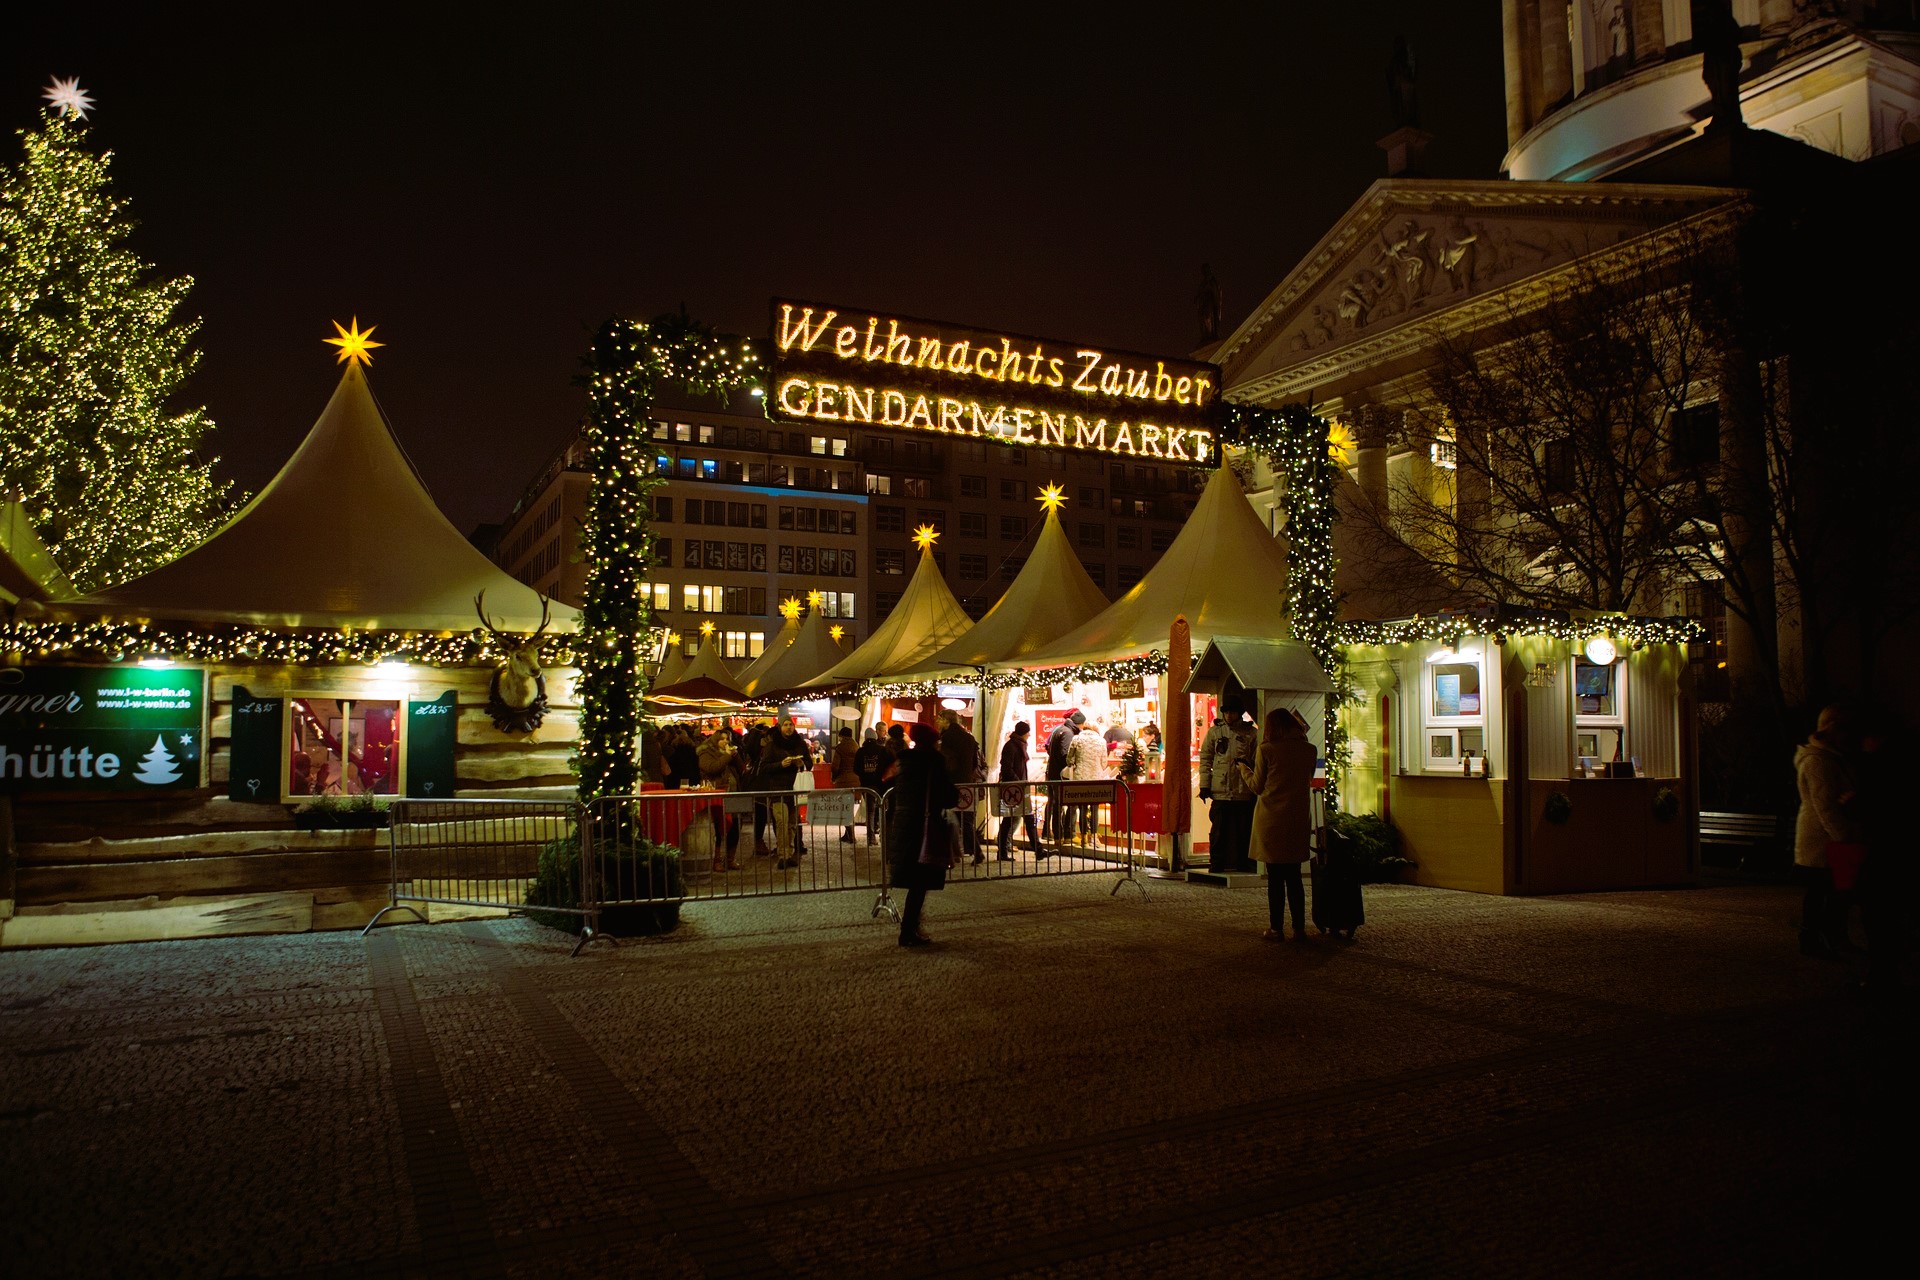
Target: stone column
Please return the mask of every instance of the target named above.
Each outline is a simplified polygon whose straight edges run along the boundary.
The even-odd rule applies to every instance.
[[[1385,513],[1389,507],[1389,495],[1387,463],[1392,412],[1379,406],[1366,406],[1355,415],[1357,482],[1361,490],[1378,511]]]

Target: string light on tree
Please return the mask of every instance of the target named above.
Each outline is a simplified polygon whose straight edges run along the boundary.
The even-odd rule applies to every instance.
[[[82,593],[109,587],[149,572],[207,539],[224,522],[230,493],[201,452],[214,425],[204,410],[171,408],[200,359],[192,344],[199,322],[175,316],[193,283],[187,277],[163,278],[127,247],[135,226],[111,184],[111,153],[91,149],[86,113],[92,99],[67,78],[48,88],[40,128],[20,131],[21,158],[0,170],[0,376],[0,491],[16,491],[40,539]]]

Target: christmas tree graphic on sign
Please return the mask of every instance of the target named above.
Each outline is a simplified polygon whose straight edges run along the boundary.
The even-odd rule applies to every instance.
[[[161,737],[157,735],[153,746],[142,759],[132,776],[136,781],[150,785],[167,785],[179,781],[181,774],[174,757],[167,749]]]

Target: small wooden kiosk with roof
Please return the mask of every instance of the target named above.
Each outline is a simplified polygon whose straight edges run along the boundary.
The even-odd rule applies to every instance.
[[[441,514],[374,401],[364,369],[371,343],[356,324],[334,341],[347,368],[315,426],[277,476],[211,539],[145,577],[81,598],[18,599],[1,634],[10,684],[25,696],[0,717],[0,788],[12,795],[12,918],[0,920],[0,946],[359,927],[384,903],[388,856],[378,830],[377,797],[563,797],[572,791],[569,759],[578,731],[570,646],[578,615],[547,603],[486,560]],[[503,716],[502,695],[527,704]],[[55,705],[72,710],[70,720],[43,713]]]

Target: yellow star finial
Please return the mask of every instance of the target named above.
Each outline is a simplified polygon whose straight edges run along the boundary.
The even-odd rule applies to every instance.
[[[1342,467],[1352,465],[1357,442],[1351,427],[1343,421],[1336,421],[1330,425],[1328,436],[1328,452],[1330,460]]]
[[[322,340],[328,344],[340,348],[337,363],[357,362],[370,367],[371,361],[370,350],[387,344],[371,340],[377,326],[370,326],[365,332],[358,329],[357,315],[351,322],[351,328],[340,327],[336,321],[332,323],[339,337]]]
[[[818,610],[824,602],[824,594],[819,590],[815,589],[808,592],[807,597],[807,601],[808,605],[811,609]]]
[[[797,620],[801,612],[801,603],[797,598],[789,597],[781,602],[779,609],[782,616],[789,620]]]
[[[917,547],[924,551],[930,549],[940,535],[938,530],[931,524],[922,524],[916,528],[912,540]]]
[[[1056,483],[1049,483],[1041,492],[1038,500],[1046,511],[1051,512],[1057,510],[1067,501],[1064,487]]]
[[[829,630],[830,638],[837,643],[845,636],[845,628],[839,624],[835,624]]]
[[[666,643],[671,646],[676,646],[682,643],[683,638],[678,631],[669,631],[666,637]]]

